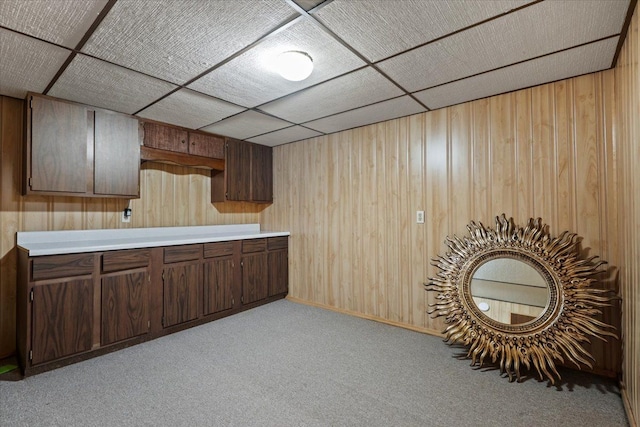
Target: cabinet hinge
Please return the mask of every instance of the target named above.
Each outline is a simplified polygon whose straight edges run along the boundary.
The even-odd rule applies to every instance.
[[[29,107],[30,109],[34,108],[32,106],[33,97],[30,97],[29,102]]]
[[[232,301],[231,302],[233,307],[235,305],[235,301],[233,297],[232,298]]]
[[[161,322],[163,327],[165,326],[165,318],[163,315],[162,320]]]
[[[29,299],[32,303],[34,299],[34,292],[32,288],[30,291]]]
[[[150,329],[150,320],[148,320],[148,329]]]
[[[33,353],[31,349],[29,352],[29,360],[32,361],[33,357]]]
[[[31,189],[32,187],[32,179],[30,176],[28,179],[28,185]]]
[[[162,277],[161,275],[163,282],[165,278],[164,274],[164,270],[162,273]]]
[[[241,296],[241,302],[243,305],[244,301],[243,300],[243,296]]]

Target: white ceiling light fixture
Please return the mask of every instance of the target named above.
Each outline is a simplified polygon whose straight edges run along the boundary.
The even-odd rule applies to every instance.
[[[291,81],[300,81],[309,77],[313,70],[313,60],[307,53],[299,51],[287,51],[280,54],[276,57],[274,66],[276,71],[284,78]]]

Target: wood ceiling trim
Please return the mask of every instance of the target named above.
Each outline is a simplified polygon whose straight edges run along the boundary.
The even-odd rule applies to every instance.
[[[57,81],[70,64],[77,54],[80,51],[115,4],[118,0],[109,0],[102,10],[100,12],[92,24],[82,38],[78,43],[73,51],[69,55],[67,59],[60,68],[43,92],[46,95]]]
[[[631,0],[629,6],[625,20],[620,35],[620,37],[612,63],[611,68],[613,68],[617,65],[617,61],[621,50],[625,41],[632,18],[635,10],[637,6],[637,0]]]

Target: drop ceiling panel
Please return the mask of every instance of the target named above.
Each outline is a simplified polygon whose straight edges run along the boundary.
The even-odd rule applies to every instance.
[[[308,11],[313,8],[324,2],[326,0],[294,0],[299,6]]]
[[[78,53],[48,93],[48,95],[121,112],[131,114],[144,107],[177,87],[172,84]]]
[[[350,0],[334,0],[315,14],[326,26],[370,60],[375,62],[413,47],[529,3],[529,1],[495,1],[491,0],[475,1],[445,1],[405,0],[400,2],[385,0],[355,1]]]
[[[561,2],[553,1],[540,3],[454,35],[445,39],[379,63],[378,66],[393,79],[410,92],[431,87],[461,78],[602,38],[618,33],[625,18],[627,1],[609,2],[591,2],[590,7],[585,7],[586,2]]]
[[[194,129],[203,127],[244,110],[243,108],[222,101],[187,89],[181,89],[156,103],[137,114],[141,117],[168,123]]]
[[[46,87],[70,54],[66,49],[4,29],[0,28],[0,86],[0,94],[23,99],[28,91],[42,92]],[[6,59],[11,57],[11,61]]]
[[[555,81],[608,68],[611,63],[619,38],[612,38],[598,42],[529,61],[494,71],[415,93],[414,95],[430,108],[439,108],[489,96]]]
[[[309,20],[304,19],[271,37],[267,40],[198,80],[188,87],[246,107],[253,107],[321,82],[365,65],[362,60]],[[271,62],[278,54],[291,50],[304,51],[312,57],[314,64],[313,72],[307,79],[297,82],[288,81],[272,70]]]
[[[1,0],[0,5],[0,25],[7,27],[38,38],[71,48],[75,48],[106,4],[108,0]]]
[[[426,111],[423,107],[409,96],[405,96],[393,99],[321,119],[305,123],[304,126],[317,130],[324,133],[330,133],[361,126],[419,113]]]
[[[313,130],[307,129],[301,126],[294,126],[287,128],[263,135],[248,139],[248,141],[269,146],[275,146],[300,140],[311,138],[322,135],[321,133]]]
[[[368,67],[363,69],[332,80],[264,105],[260,109],[276,116],[292,122],[301,123],[348,110],[399,96],[404,94],[400,89],[372,68]]]
[[[287,127],[291,126],[291,123],[252,110],[249,110],[223,120],[201,130],[239,139],[244,139],[263,134]]]
[[[245,0],[223,1],[177,0],[160,2],[156,0],[139,0],[135,1],[118,1],[82,50],[100,58],[176,83],[183,84],[261,37],[294,14],[294,10],[281,0]]]

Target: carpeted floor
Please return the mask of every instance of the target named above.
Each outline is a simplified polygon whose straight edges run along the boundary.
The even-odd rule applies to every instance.
[[[17,381],[0,381],[0,426],[11,426],[546,426],[627,426],[619,391],[614,382],[575,371],[563,370],[559,386],[528,377],[523,383],[511,383],[493,369],[471,369],[468,360],[458,360],[461,349],[448,346],[439,338],[283,300],[201,326],[77,364]]]

